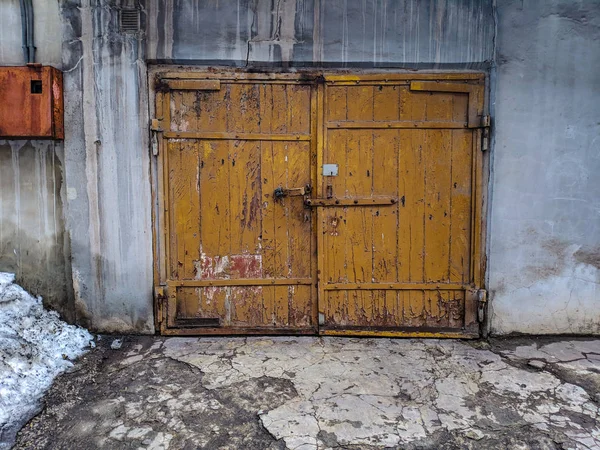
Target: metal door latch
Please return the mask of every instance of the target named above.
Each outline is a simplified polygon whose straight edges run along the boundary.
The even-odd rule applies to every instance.
[[[297,188],[288,188],[278,187],[274,190],[273,195],[274,199],[279,200],[289,196],[304,196],[309,195],[311,191],[311,185],[306,185],[305,187]]]

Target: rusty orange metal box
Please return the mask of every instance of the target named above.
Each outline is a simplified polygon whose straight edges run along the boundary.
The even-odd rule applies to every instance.
[[[64,109],[62,72],[50,66],[30,65],[15,67],[0,67],[0,138],[19,138],[64,139],[64,124],[63,119]]]

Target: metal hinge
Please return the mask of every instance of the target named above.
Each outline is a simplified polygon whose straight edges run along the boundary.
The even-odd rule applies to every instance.
[[[150,128],[152,131],[161,132],[163,131],[162,122],[162,120],[160,119],[152,119],[151,122],[151,126]]]
[[[162,120],[158,119],[152,119],[150,128],[152,133],[151,139],[151,143],[152,151],[153,156],[157,156],[159,152],[159,142],[158,133],[163,131]]]
[[[478,322],[483,323],[485,319],[487,300],[487,291],[484,289],[480,289],[477,291],[478,313]]]
[[[320,312],[318,314],[318,325],[322,326],[325,325],[325,314]]]
[[[156,309],[157,314],[158,322],[159,327],[161,327],[166,318],[166,310],[165,306],[166,306],[167,297],[166,288],[163,286],[155,286],[155,291],[154,289],[155,294],[157,310]]]
[[[490,115],[485,115],[481,117],[481,127],[483,128],[482,133],[482,146],[481,148],[483,152],[489,150],[490,135],[491,119]]]

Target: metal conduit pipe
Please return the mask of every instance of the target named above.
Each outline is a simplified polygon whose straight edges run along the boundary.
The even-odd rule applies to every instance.
[[[27,18],[28,22],[27,31],[27,35],[28,57],[28,63],[34,63],[35,61],[34,31],[34,17],[32,0],[25,0],[27,8]]]
[[[20,0],[21,23],[22,25],[22,47],[25,64],[29,62],[28,36],[27,30],[28,26],[27,8],[24,0]]]

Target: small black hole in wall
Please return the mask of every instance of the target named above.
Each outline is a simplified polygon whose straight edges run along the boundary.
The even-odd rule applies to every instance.
[[[42,81],[40,80],[31,80],[31,93],[34,94],[41,94],[42,92]]]

